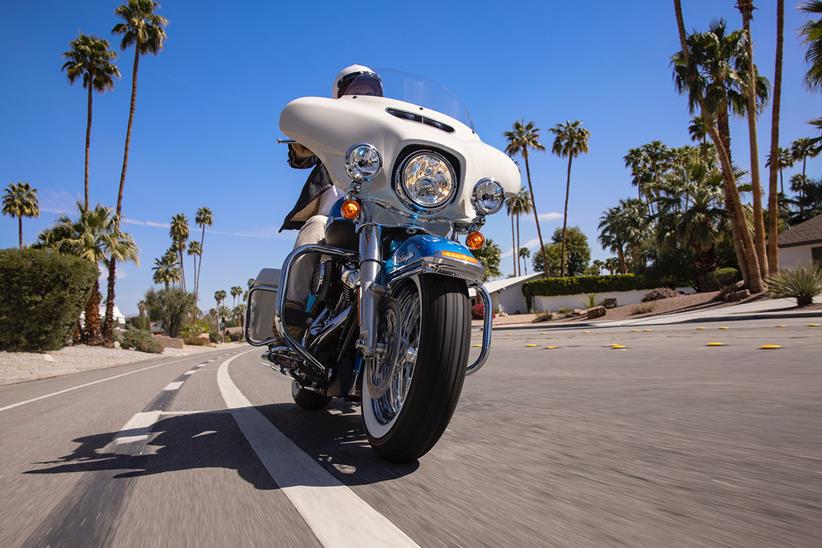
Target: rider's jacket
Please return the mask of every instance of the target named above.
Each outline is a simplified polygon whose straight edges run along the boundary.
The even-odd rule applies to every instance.
[[[327,190],[334,186],[325,168],[316,156],[304,147],[296,147],[292,144],[288,144],[288,163],[292,168],[301,169],[313,168],[306,181],[295,205],[287,215],[279,231],[300,229],[305,222],[312,216],[318,213],[320,205],[320,196]]]

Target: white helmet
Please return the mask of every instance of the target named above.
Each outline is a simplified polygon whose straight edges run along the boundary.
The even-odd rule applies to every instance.
[[[346,89],[354,80],[363,75],[367,75],[372,76],[376,86],[374,93],[367,93],[374,95],[382,95],[382,89],[379,77],[373,69],[363,65],[354,64],[344,68],[336,75],[332,89],[332,98],[338,98],[345,94]]]

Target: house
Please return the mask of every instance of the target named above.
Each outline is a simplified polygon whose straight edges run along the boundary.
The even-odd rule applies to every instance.
[[[813,263],[822,266],[822,215],[818,215],[808,220],[794,226],[779,235],[778,243],[779,251],[779,268],[785,268],[795,267],[805,264]]]
[[[485,282],[484,286],[491,296],[492,302],[492,308],[495,313],[503,312],[509,314],[528,313],[528,309],[525,297],[522,291],[522,287],[524,283],[538,278],[544,274],[541,272],[532,273],[532,274]],[[470,297],[475,300],[475,293],[472,288],[469,292]]]

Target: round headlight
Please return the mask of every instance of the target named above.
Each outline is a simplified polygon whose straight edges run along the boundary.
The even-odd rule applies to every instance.
[[[354,181],[361,182],[368,182],[379,172],[382,166],[382,160],[378,150],[373,146],[369,144],[358,144],[351,147],[347,152],[345,158],[345,166],[349,175]]]
[[[472,203],[475,209],[479,214],[484,215],[494,214],[500,210],[504,202],[504,192],[500,183],[493,179],[489,178],[485,178],[478,181],[474,187],[472,198]]]
[[[400,198],[406,198],[412,204],[406,204],[429,210],[439,208],[447,204],[455,193],[456,185],[454,170],[448,161],[440,154],[430,151],[420,151],[409,156],[400,167],[399,176]]]

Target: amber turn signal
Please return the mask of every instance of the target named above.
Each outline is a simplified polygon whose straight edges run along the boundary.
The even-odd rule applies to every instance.
[[[342,203],[341,208],[341,213],[344,218],[348,220],[353,220],[357,218],[360,214],[361,210],[361,204],[356,200],[351,199],[347,199]]]
[[[474,231],[468,234],[466,238],[466,247],[470,250],[475,251],[481,249],[485,243],[485,239],[483,235],[479,232]]]

